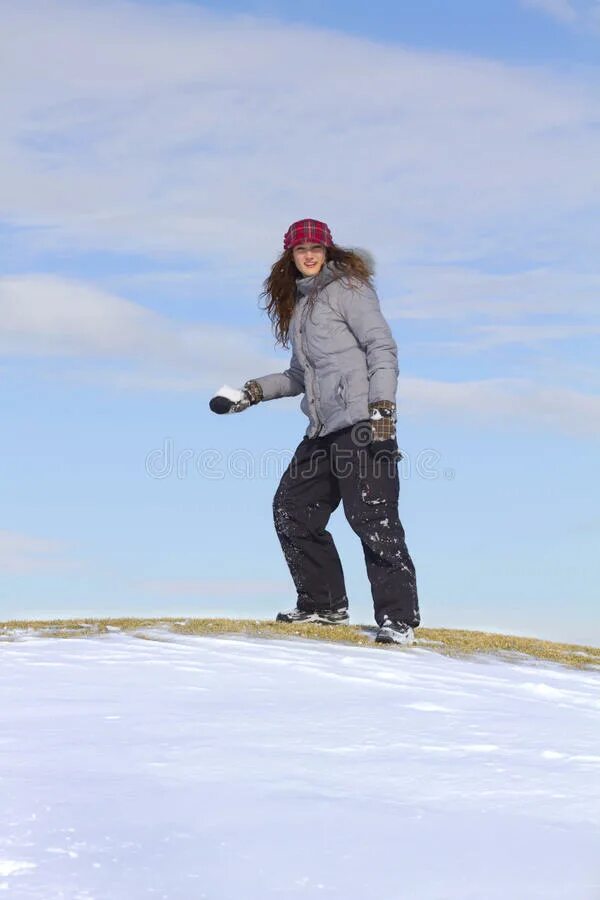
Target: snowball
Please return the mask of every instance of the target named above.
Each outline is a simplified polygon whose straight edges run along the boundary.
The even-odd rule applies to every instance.
[[[215,396],[221,396],[229,399],[234,402],[237,402],[243,398],[243,392],[239,389],[231,387],[227,385],[223,385],[216,393]]]

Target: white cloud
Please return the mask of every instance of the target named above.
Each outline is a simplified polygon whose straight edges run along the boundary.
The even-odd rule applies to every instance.
[[[600,32],[600,5],[597,0],[520,0],[524,7],[536,9],[554,19],[559,23],[580,29]]]
[[[73,357],[92,362],[108,362],[112,367],[100,377],[116,386],[180,390],[184,389],[217,388],[224,378],[242,380],[285,368],[285,361],[273,358],[254,346],[248,334],[231,326],[202,322],[181,323],[82,281],[47,275],[0,278],[0,353],[13,356]],[[87,374],[79,372],[77,378],[98,377],[88,370]]]
[[[537,428],[542,426],[551,430],[582,437],[600,435],[600,396],[557,387],[542,387],[528,380],[502,378],[456,382],[448,382],[404,377],[400,382],[399,406],[403,414],[451,417],[455,422],[458,416],[462,422],[500,424],[515,423]]]
[[[440,319],[469,321],[475,318],[494,319],[502,318],[517,319],[526,316],[564,315],[597,319],[599,315],[600,278],[595,272],[583,273],[548,266],[517,273],[491,273],[460,266],[405,266],[399,277],[403,295],[385,299],[385,312],[391,318],[398,318],[431,320]]]
[[[570,24],[576,22],[578,17],[577,11],[573,4],[568,0],[521,0],[522,4],[527,7],[537,9],[547,14],[560,22]]]
[[[79,565],[75,561],[65,558],[62,554],[68,549],[65,542],[58,540],[37,537],[8,530],[0,530],[0,573],[8,575],[18,575],[71,569]]]
[[[597,73],[587,70],[585,77],[446,54],[411,50],[314,28],[262,22],[258,19],[211,16],[195,5],[21,1],[3,8],[2,51],[5,87],[0,132],[0,171],[3,175],[0,215],[25,228],[17,241],[61,250],[88,247],[126,251],[267,260],[279,249],[282,232],[293,217],[310,214],[329,219],[340,243],[363,242],[377,250],[385,266],[398,259],[476,257],[513,242],[532,252],[596,241],[599,226],[578,224],[576,216],[595,207],[600,187]],[[310,59],[310,65],[290,66],[290,59]]]
[[[569,341],[575,339],[582,341],[589,339],[596,340],[600,332],[600,324],[594,327],[587,324],[564,324],[550,324],[540,325],[536,324],[475,326],[471,331],[474,338],[469,343],[471,347],[475,346],[479,349],[510,344],[521,344],[531,346],[549,342]]]
[[[48,276],[0,279],[0,352],[80,359],[80,367],[69,373],[79,383],[90,382],[118,388],[158,391],[214,390],[225,378],[241,383],[250,377],[284,369],[288,360],[269,356],[253,345],[246,333],[229,327],[203,323],[181,323],[81,282]],[[523,379],[493,379],[450,383],[402,376],[399,383],[404,409],[417,414],[461,413],[468,419],[527,420],[568,432],[594,433],[599,425],[600,399],[578,391],[538,386]],[[581,326],[492,326],[471,327],[471,337],[465,346],[489,346],[511,342],[532,343],[562,338],[564,328],[570,336],[581,334]],[[287,400],[267,405],[269,412],[288,409]],[[104,369],[93,366],[103,361],[110,363]]]
[[[4,353],[17,354],[116,356],[137,354],[144,351],[150,342],[160,346],[161,339],[169,343],[168,323],[163,318],[137,305],[82,282],[49,275],[31,275],[0,278],[0,348]]]

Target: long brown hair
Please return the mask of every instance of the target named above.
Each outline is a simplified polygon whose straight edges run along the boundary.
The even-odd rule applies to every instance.
[[[262,308],[266,310],[271,321],[277,344],[287,347],[288,343],[290,321],[296,300],[296,281],[301,275],[294,262],[292,248],[284,251],[272,267],[269,276],[265,279],[260,297],[267,300],[266,305]],[[373,273],[372,266],[368,258],[352,250],[334,244],[327,247],[325,263],[332,262],[339,275],[337,277],[351,288],[353,280],[372,286],[371,278]],[[314,303],[316,293],[308,300]]]

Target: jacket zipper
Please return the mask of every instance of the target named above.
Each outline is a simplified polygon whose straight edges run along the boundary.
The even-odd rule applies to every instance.
[[[307,352],[304,337],[303,323],[304,325],[303,316],[304,310],[302,310],[300,315],[299,330],[301,337],[300,339],[304,356],[312,368],[313,376],[315,371],[314,365]],[[315,415],[319,426],[315,436],[316,437],[320,434],[324,426],[324,424],[317,413],[316,396],[314,400]]]

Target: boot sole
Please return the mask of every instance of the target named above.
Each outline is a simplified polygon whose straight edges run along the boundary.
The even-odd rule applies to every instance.
[[[378,633],[374,641],[378,643],[390,644],[392,643],[400,645],[409,646],[414,643],[414,634],[403,636],[399,636],[390,631],[386,630]]]

